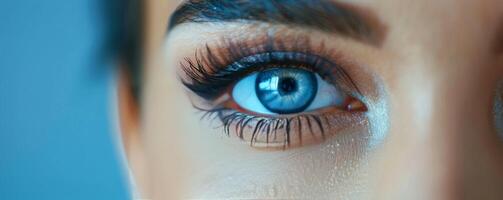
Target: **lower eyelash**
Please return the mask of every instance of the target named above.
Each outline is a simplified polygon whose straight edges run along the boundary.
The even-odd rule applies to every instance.
[[[226,108],[220,108],[216,109],[210,110],[199,109],[204,112],[205,112],[201,118],[202,119],[218,119],[221,121],[223,130],[226,135],[230,136],[231,132],[235,133],[241,140],[245,140],[245,136],[249,134],[250,146],[257,144],[259,137],[265,137],[265,141],[259,143],[265,143],[263,144],[276,143],[282,143],[284,149],[291,144],[291,138],[296,136],[292,135],[295,130],[300,143],[302,143],[302,136],[306,129],[314,138],[316,133],[320,134],[322,140],[325,140],[325,129],[324,124],[327,124],[329,119],[328,115],[319,115],[307,114],[290,117],[276,118],[271,118],[260,116],[254,116],[242,113],[241,112]],[[283,140],[281,142],[277,141],[278,137],[278,132],[282,133]]]

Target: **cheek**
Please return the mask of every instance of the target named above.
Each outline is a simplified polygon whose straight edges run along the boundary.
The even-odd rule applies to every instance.
[[[186,178],[187,198],[216,199],[250,198],[259,199],[283,199],[294,198],[307,199],[314,196],[321,198],[339,198],[343,199],[358,196],[363,196],[367,190],[366,175],[368,160],[367,150],[369,134],[365,125],[348,129],[324,143],[286,151],[267,151],[259,150],[249,147],[247,143],[236,142],[228,138],[217,131],[208,131],[208,126],[200,125],[201,130],[194,132],[185,132],[184,139],[192,145],[183,147],[190,164],[187,168],[192,172]],[[192,123],[199,120],[194,117]]]
[[[186,167],[191,165],[184,149],[188,144],[184,143],[184,133],[188,131],[193,127],[186,123],[192,112],[188,112],[187,108],[191,106],[190,102],[183,98],[184,92],[176,77],[175,69],[166,67],[167,65],[157,63],[148,67],[149,70],[145,70],[145,82],[142,89],[142,93],[141,135],[144,145],[146,166],[149,178],[149,183],[146,187],[150,189],[144,192],[154,199],[179,199],[184,192],[187,182],[186,177],[190,176],[190,171]]]

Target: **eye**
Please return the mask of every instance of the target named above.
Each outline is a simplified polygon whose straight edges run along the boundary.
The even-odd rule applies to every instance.
[[[342,107],[347,96],[342,92],[333,85],[324,80],[316,73],[305,69],[288,67],[276,67],[251,74],[238,81],[232,90],[232,96],[235,102],[242,108],[251,112],[268,115],[285,115],[311,111],[331,106]]]
[[[183,72],[182,83],[194,94],[200,98],[194,98],[193,104],[196,109],[203,111],[202,119],[218,119],[222,125],[223,133],[229,136],[235,136],[255,147],[276,148],[294,147],[311,144],[315,144],[325,140],[329,136],[334,135],[350,127],[365,125],[367,106],[359,99],[364,97],[356,83],[345,68],[352,65],[344,62],[344,58],[335,52],[324,49],[324,45],[314,46],[310,43],[291,43],[292,40],[284,41],[278,38],[270,38],[265,41],[253,41],[249,43],[241,41],[227,41],[214,47],[208,46],[202,50],[195,53],[195,57],[187,59],[181,63]]]

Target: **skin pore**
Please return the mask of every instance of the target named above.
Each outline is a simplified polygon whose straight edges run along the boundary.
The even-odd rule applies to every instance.
[[[349,0],[336,2],[356,14],[378,35],[377,40],[366,40],[336,31],[328,31],[302,25],[253,19],[254,24],[241,21],[187,22],[172,26],[166,36],[165,29],[153,33],[152,46],[163,48],[146,53],[152,55],[146,66],[140,106],[132,104],[126,90],[120,90],[121,120],[129,162],[137,180],[143,197],[157,199],[393,199],[503,199],[503,142],[498,136],[493,120],[493,106],[498,83],[503,77],[503,52],[501,47],[503,20],[503,2],[495,0],[472,1],[468,0],[423,1],[383,0],[378,1]],[[330,53],[325,54],[341,64],[362,92],[362,101],[369,111],[353,120],[331,122],[328,126],[333,133],[324,140],[282,149],[258,149],[236,137],[223,134],[218,122],[200,118],[202,114],[192,106],[201,100],[179,82],[185,78],[181,64],[186,58],[194,59],[195,52],[206,45],[222,47],[222,36],[237,41],[258,41],[264,34],[273,38],[308,38],[315,52],[323,44]],[[167,5],[149,7],[172,8],[160,11],[169,16],[181,1],[166,1]],[[136,107],[141,114],[137,115],[127,108]],[[163,16],[163,28],[168,26],[168,18]],[[128,85],[124,75],[122,85]]]

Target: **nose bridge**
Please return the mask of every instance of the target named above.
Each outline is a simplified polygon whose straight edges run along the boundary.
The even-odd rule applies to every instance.
[[[452,139],[453,132],[449,131],[456,123],[438,122],[455,115],[451,111],[453,106],[438,106],[446,101],[439,97],[438,86],[440,82],[437,74],[432,74],[423,70],[425,65],[433,65],[428,60],[419,56],[416,60],[403,64],[408,66],[407,72],[401,73],[398,87],[392,89],[397,93],[403,94],[395,97],[392,107],[393,111],[391,131],[388,137],[390,141],[385,147],[383,151],[384,158],[380,164],[379,173],[388,175],[379,179],[379,193],[385,196],[379,196],[380,199],[451,199],[454,189],[451,184],[455,181],[452,175],[452,166],[456,166],[453,157],[456,141]]]
[[[434,59],[428,64],[436,67],[435,72],[427,71],[415,74],[415,78],[410,78],[409,82],[415,83],[411,92],[411,105],[415,113],[405,119],[411,121],[410,125],[414,129],[401,132],[409,135],[410,144],[403,149],[408,153],[408,159],[416,166],[409,166],[410,171],[402,171],[406,173],[413,173],[416,189],[427,195],[427,199],[471,199],[479,197],[503,197],[501,190],[496,185],[502,186],[503,181],[501,159],[501,150],[495,150],[498,143],[492,122],[492,100],[493,88],[496,77],[487,72],[491,72],[494,67],[489,63],[485,63],[481,59],[464,56],[449,55],[450,59]]]
[[[434,199],[503,199],[503,191],[501,187],[503,183],[503,173],[501,141],[497,137],[493,122],[492,107],[497,80],[502,78],[501,74],[501,63],[496,62],[491,50],[491,38],[490,33],[495,32],[490,28],[482,32],[472,32],[481,28],[466,29],[455,35],[444,34],[441,46],[430,47],[430,52],[422,54],[431,62],[421,68],[426,68],[425,74],[431,74],[427,77],[425,76],[421,79],[432,82],[430,88],[423,88],[423,92],[431,95],[430,120],[417,121],[416,126],[428,126],[416,134],[424,135],[424,140],[418,148],[431,149],[423,154],[426,163],[424,169],[431,172],[433,178],[429,180],[433,186],[429,190],[435,194]]]
[[[463,182],[462,173],[462,166],[459,159],[463,156],[460,150],[465,136],[471,127],[467,122],[472,122],[477,119],[472,115],[466,113],[470,108],[470,103],[472,95],[472,90],[467,87],[469,82],[465,76],[464,70],[460,69],[453,73],[448,67],[460,67],[458,62],[448,62],[436,59],[428,59],[431,61],[422,63],[424,65],[435,66],[434,71],[425,70],[417,74],[415,79],[410,80],[416,83],[416,94],[410,94],[414,98],[411,102],[413,110],[417,114],[410,119],[415,130],[410,132],[412,143],[409,147],[409,151],[415,154],[409,155],[412,159],[416,159],[417,166],[412,168],[417,177],[417,188],[424,193],[427,199],[458,199],[458,192]],[[422,66],[422,69],[428,69],[428,67]],[[464,81],[462,77],[466,78]]]
[[[391,140],[384,151],[386,162],[393,161],[385,167],[393,169],[381,169],[383,173],[393,174],[385,182],[390,185],[400,185],[388,191],[397,195],[383,197],[382,199],[484,199],[479,197],[491,197],[503,198],[503,190],[497,188],[503,185],[503,168],[501,162],[501,148],[496,150],[499,143],[496,138],[492,122],[492,102],[495,80],[497,76],[492,73],[481,73],[489,71],[495,66],[485,62],[478,55],[473,57],[449,55],[449,59],[426,59],[432,62],[410,62],[434,66],[435,71],[421,70],[411,74],[412,69],[424,69],[424,66],[416,67],[409,65],[408,75],[404,75],[401,81],[402,87],[395,89],[405,94],[395,103],[393,109],[401,111],[394,116],[390,136]]]
[[[501,142],[497,138],[493,122],[492,108],[494,91],[498,77],[498,70],[496,64],[485,61],[491,59],[482,59],[484,55],[476,55],[472,57],[464,56],[455,56],[457,62],[443,62],[439,63],[440,70],[437,77],[437,88],[434,92],[434,104],[432,113],[431,132],[428,139],[433,146],[434,152],[430,157],[446,165],[443,169],[444,173],[443,187],[452,193],[445,195],[455,199],[503,199],[503,193],[500,187],[503,183]]]
[[[480,79],[474,72],[467,59],[460,57],[455,58],[460,62],[445,62],[437,63],[438,68],[433,95],[433,102],[431,120],[429,124],[430,129],[427,135],[425,144],[431,147],[430,154],[427,155],[432,163],[430,169],[440,180],[435,184],[441,189],[438,194],[448,199],[460,199],[463,191],[468,183],[465,175],[467,164],[473,163],[475,157],[482,152],[481,139],[491,131],[490,124],[490,97],[479,87]]]
[[[469,1],[459,1],[468,4],[466,12],[452,12],[446,17],[433,19],[424,25],[429,31],[399,32],[403,41],[390,44],[392,48],[400,49],[396,65],[402,67],[395,70],[398,75],[395,83],[391,84],[391,126],[388,141],[381,152],[383,156],[378,159],[376,172],[382,174],[378,178],[379,199],[503,199],[503,154],[501,142],[497,138],[492,121],[492,101],[497,80],[503,74],[489,51],[491,45],[494,20],[489,20],[492,7],[488,6],[478,12],[474,8],[481,2]],[[411,22],[411,31],[420,26]],[[408,45],[404,49],[401,42]]]

